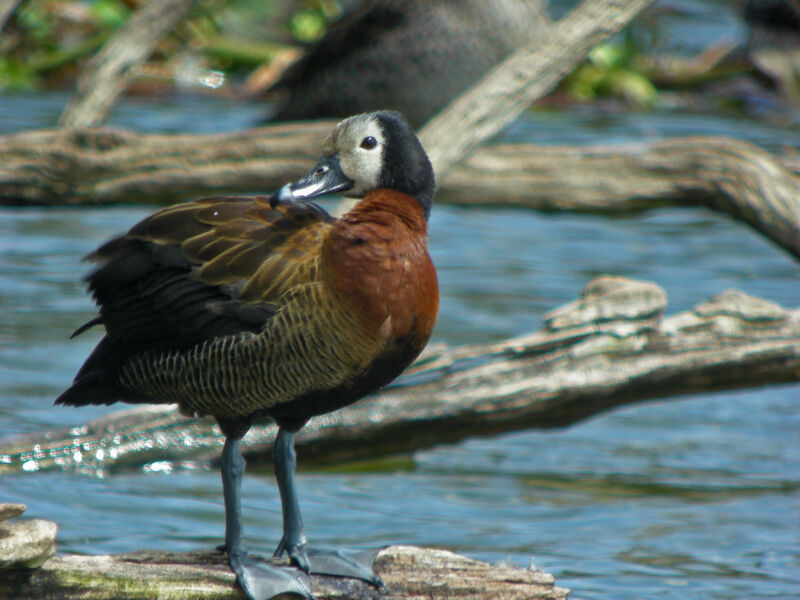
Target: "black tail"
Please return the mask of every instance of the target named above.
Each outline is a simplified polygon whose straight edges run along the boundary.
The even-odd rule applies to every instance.
[[[120,386],[116,382],[121,363],[122,354],[106,336],[97,346],[81,368],[76,376],[72,386],[65,391],[56,399],[55,404],[78,406],[105,404],[110,404],[118,402],[137,403],[147,403],[152,401]]]

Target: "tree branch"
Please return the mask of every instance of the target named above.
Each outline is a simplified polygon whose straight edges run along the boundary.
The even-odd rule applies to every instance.
[[[430,157],[438,176],[445,174],[475,148],[508,125],[535,100],[548,92],[585,57],[593,47],[622,28],[654,0],[585,0],[562,19],[542,32],[542,36],[515,52],[489,73],[477,84],[456,99],[420,131],[420,138]]]
[[[549,211],[609,212],[642,210],[671,205],[700,205],[726,214],[750,226],[794,256],[800,258],[800,179],[768,153],[749,143],[728,138],[686,137],[624,146],[579,148],[558,146],[507,145],[482,148],[447,175],[437,201],[467,205],[515,205]]]
[[[193,0],[149,0],[117,31],[91,60],[77,81],[77,94],[69,103],[60,117],[59,126],[67,128],[94,126],[104,120],[116,101],[127,89],[133,68],[148,59],[161,39],[182,19],[193,4]]]
[[[533,427],[544,428],[565,426],[621,405],[676,395],[800,380],[800,310],[788,311],[772,303],[733,291],[724,293],[684,313],[663,317],[667,294],[655,284],[603,276],[589,283],[579,299],[548,314],[544,330],[496,343],[455,348],[432,348],[394,384],[349,407],[312,419],[296,439],[303,466],[379,457],[461,439]],[[57,469],[106,469],[132,467],[156,460],[217,460],[223,436],[212,420],[199,420],[179,415],[171,406],[141,407],[99,419],[75,434],[73,429],[36,434],[5,441],[0,452],[0,472]],[[248,461],[269,464],[276,427],[260,424],[252,427],[243,442]]]
[[[19,4],[20,4],[21,0],[0,0],[0,32],[2,32],[7,22],[13,14]]]
[[[749,225],[795,256],[800,257],[800,178],[766,152],[749,143],[728,138],[690,137],[610,147],[571,147],[516,144],[479,148],[469,159],[454,168],[440,181],[437,202],[473,205],[518,205],[536,209],[603,212],[642,210],[669,205],[700,205],[723,212]],[[0,201],[9,204],[97,204],[146,201],[175,202],[201,195],[272,190],[307,171],[314,163],[321,142],[334,124],[330,122],[279,125],[229,134],[201,135],[137,134],[112,130],[36,131],[0,136]]]

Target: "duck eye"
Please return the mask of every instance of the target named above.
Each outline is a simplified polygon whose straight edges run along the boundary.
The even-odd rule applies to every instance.
[[[360,147],[364,149],[371,150],[377,146],[377,140],[371,136],[367,136],[361,141]]]

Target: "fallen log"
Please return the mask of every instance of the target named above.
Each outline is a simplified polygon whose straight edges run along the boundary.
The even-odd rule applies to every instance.
[[[800,178],[763,150],[747,142],[721,137],[685,137],[616,147],[544,147],[528,145],[505,145],[481,149],[448,174],[436,201],[443,202],[453,201],[463,205],[515,205],[547,211],[566,211],[607,213],[645,210],[669,205],[700,206],[725,214],[751,227],[794,256],[800,258]]]
[[[0,598],[40,600],[69,598],[73,600],[102,600],[167,598],[193,600],[243,597],[222,550],[180,553],[146,550],[127,554],[98,556],[62,555],[54,558],[57,528],[55,523],[38,519],[14,520],[27,509],[23,504],[0,504]],[[552,575],[538,570],[532,565],[527,569],[499,565],[493,566],[446,551],[406,546],[393,546],[366,552],[387,589],[379,590],[360,580],[314,575],[302,578],[316,599],[372,599],[399,600],[432,597],[455,600],[499,598],[537,600],[560,600],[566,598],[568,590],[556,587]],[[271,563],[288,567],[288,559],[268,558]]]
[[[12,520],[26,510],[25,505],[0,504],[0,598],[40,600],[69,598],[73,600],[100,600],[168,598],[193,600],[243,597],[223,551],[176,553],[148,550],[119,555],[93,556],[65,555],[52,558],[55,546],[56,524],[38,519]],[[375,599],[398,600],[436,596],[443,599],[481,599],[498,598],[538,600],[558,600],[566,598],[567,590],[556,587],[552,576],[533,567],[525,570],[506,566],[493,566],[445,551],[405,546],[394,546],[370,553],[370,559],[375,556],[375,571],[382,579],[387,589],[379,591],[364,581],[314,575],[309,578],[309,586],[316,599]],[[288,565],[288,559],[267,559],[275,564]]]
[[[21,600],[44,600],[68,598],[72,600],[140,600],[162,598],[177,600],[231,599],[244,598],[222,552],[193,552],[177,554],[153,551],[142,551],[128,554],[105,556],[58,555],[34,571],[6,571],[0,579],[0,597]],[[552,575],[532,568],[526,569],[500,565],[494,566],[446,551],[406,546],[392,546],[381,551],[374,562],[375,570],[388,589],[381,592],[362,581],[315,575],[310,576],[311,590],[317,600],[379,599],[384,600],[416,600],[433,597],[443,600],[488,600],[495,597],[513,600],[564,600],[569,590],[555,586]]]
[[[800,178],[765,151],[749,143],[722,137],[688,137],[610,147],[574,147],[509,144],[479,148],[464,162],[452,168],[440,183],[436,202],[488,206],[512,205],[546,211],[613,212],[643,210],[672,205],[694,205],[720,211],[750,226],[796,257],[800,257]],[[229,134],[203,135],[138,134],[116,130],[33,131],[0,136],[0,203],[24,205],[54,205],[150,202],[171,203],[202,195],[273,190],[306,172],[314,164],[320,143],[334,124],[330,122],[279,125]]]
[[[622,405],[683,394],[800,381],[800,310],[789,311],[775,304],[734,291],[725,292],[685,312],[665,317],[666,293],[655,284],[605,276],[589,282],[579,299],[546,315],[544,330],[496,343],[452,348],[432,348],[392,385],[345,409],[312,419],[298,436],[296,442],[303,466],[372,459],[478,435],[486,435],[529,428],[562,427]],[[88,472],[132,467],[155,462],[170,468],[184,461],[217,461],[223,438],[215,422],[185,417],[169,406],[153,406],[113,414],[84,426],[26,436],[0,443],[0,472],[72,469]],[[276,427],[272,424],[255,424],[243,439],[243,451],[250,464],[270,465]]]
[[[475,85],[459,96],[422,128],[419,136],[434,166],[438,179],[479,146],[512,122],[537,99],[552,90],[567,73],[574,69],[596,45],[620,30],[654,0],[584,0],[561,19],[543,30],[536,40],[520,48],[494,68]]]

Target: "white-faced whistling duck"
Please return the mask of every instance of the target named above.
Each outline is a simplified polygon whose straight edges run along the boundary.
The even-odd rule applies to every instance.
[[[270,196],[206,198],[161,209],[86,257],[99,266],[86,277],[100,314],[75,333],[101,323],[107,332],[56,404],[175,403],[184,414],[214,416],[226,438],[221,463],[226,519],[225,546],[230,564],[248,597],[262,599],[287,591],[308,595],[306,572],[355,577],[379,584],[370,564],[337,551],[323,551],[307,545],[295,488],[294,436],[310,417],[341,408],[392,381],[421,351],[431,335],[438,309],[438,280],[428,252],[427,224],[435,189],[433,169],[418,139],[401,114],[385,111],[351,117],[339,123],[324,143],[322,158],[307,176]],[[240,518],[240,487],[245,465],[238,444],[256,418],[271,416],[280,427],[273,451],[285,529],[275,556],[287,553],[298,569],[273,567],[245,556]],[[336,192],[361,200],[338,220],[309,200]]]

